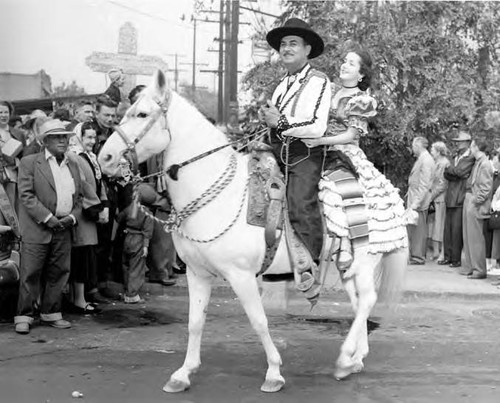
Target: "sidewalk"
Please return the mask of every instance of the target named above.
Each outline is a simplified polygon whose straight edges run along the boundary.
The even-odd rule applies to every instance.
[[[425,265],[408,266],[405,288],[405,297],[410,298],[452,298],[475,299],[500,299],[500,288],[493,286],[492,282],[500,280],[500,273],[496,271],[483,280],[471,280],[458,273],[459,268],[453,268],[438,265],[435,261],[428,261]],[[153,295],[157,295],[186,292],[183,288],[187,288],[186,275],[179,275],[176,286],[166,287],[156,284],[147,283],[143,286],[145,292]],[[337,270],[333,269],[327,275],[323,292],[328,293],[333,293],[341,291],[342,287]],[[229,283],[221,278],[215,278],[213,284],[218,293],[232,293]]]

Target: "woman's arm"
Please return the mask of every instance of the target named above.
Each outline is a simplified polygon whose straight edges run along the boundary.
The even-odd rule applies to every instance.
[[[353,127],[349,127],[348,129],[340,134],[333,136],[326,136],[318,138],[306,138],[301,140],[309,147],[313,147],[325,145],[331,146],[334,145],[353,144],[357,139],[359,134],[357,129]]]

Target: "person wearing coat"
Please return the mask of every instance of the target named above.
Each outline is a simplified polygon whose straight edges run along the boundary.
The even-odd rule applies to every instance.
[[[463,211],[464,262],[464,267],[459,274],[467,275],[469,279],[483,279],[487,277],[486,264],[486,255],[485,240],[483,232],[484,223],[490,216],[492,186],[493,184],[493,168],[488,158],[485,153],[490,146],[489,142],[485,139],[474,139],[470,145],[471,155],[476,159],[471,174],[466,183],[466,190]]]
[[[75,161],[67,156],[68,138],[72,133],[67,131],[63,122],[54,119],[46,121],[41,127],[38,140],[45,145],[44,151],[23,158],[20,163],[18,180],[20,201],[19,214],[22,241],[21,246],[20,287],[17,314],[14,319],[16,333],[28,334],[39,306],[41,321],[55,328],[64,329],[71,327],[70,322],[63,320],[61,310],[62,292],[69,279],[72,238],[72,229],[77,223],[76,218],[81,210],[82,194],[82,184],[79,166]]]
[[[431,200],[434,204],[435,208],[434,220],[431,222],[429,219],[429,233],[433,246],[433,260],[444,260],[443,236],[446,211],[445,198],[448,182],[444,177],[444,171],[449,164],[449,159],[447,158],[448,150],[446,146],[443,142],[439,141],[432,144],[431,149],[431,154],[435,160],[436,166],[431,186]]]
[[[420,265],[425,264],[428,231],[427,228],[427,214],[432,195],[431,190],[431,186],[435,168],[435,163],[433,158],[427,150],[428,144],[428,140],[423,137],[414,137],[412,144],[412,148],[413,152],[417,157],[408,179],[407,209],[418,212],[418,220],[414,226],[410,224],[407,226],[410,251],[410,264]]]
[[[90,122],[80,123],[74,128],[75,134],[70,140],[70,151],[79,165],[83,181],[83,194],[82,209],[77,218],[79,225],[75,227],[73,235],[74,239],[71,258],[71,269],[70,280],[73,286],[73,304],[72,309],[73,313],[88,314],[97,313],[100,311],[92,302],[104,301],[102,297],[98,296],[97,281],[97,262],[95,247],[98,243],[98,236],[96,223],[107,223],[108,213],[106,192],[102,181],[102,175],[95,155],[92,150],[96,140],[96,132]],[[87,299],[85,293],[87,291]]]
[[[468,132],[460,131],[453,141],[455,145],[456,151],[450,160],[450,165],[444,170],[444,177],[448,182],[448,186],[445,197],[446,210],[445,225],[443,236],[444,259],[438,261],[438,265],[448,265],[451,267],[461,267],[461,257],[463,246],[463,231],[462,227],[463,213],[463,205],[465,197],[465,188],[467,179],[471,172],[475,159],[471,154],[469,148],[472,137]]]

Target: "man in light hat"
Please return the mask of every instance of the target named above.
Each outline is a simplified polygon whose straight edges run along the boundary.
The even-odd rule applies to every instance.
[[[280,82],[274,92],[272,98],[262,110],[263,119],[271,129],[271,144],[278,162],[283,172],[288,171],[287,195],[288,209],[291,225],[308,250],[314,262],[318,263],[322,245],[322,222],[317,194],[323,159],[323,147],[309,148],[300,140],[304,138],[315,138],[323,136],[327,128],[331,94],[331,85],[327,75],[310,67],[309,60],[321,55],[324,49],[323,40],[307,23],[297,18],[291,18],[283,26],[272,30],[267,34],[266,38],[271,47],[279,52],[280,58],[288,73]],[[312,285],[312,274],[304,271],[301,275],[301,282],[297,287],[307,293]]]
[[[125,78],[121,69],[112,69],[108,71],[108,77],[110,78],[111,84],[104,93],[104,94],[109,96],[112,100],[118,104],[121,102],[121,93],[120,89],[124,84]]]
[[[453,140],[455,151],[450,161],[450,165],[445,169],[444,176],[448,183],[445,199],[446,207],[446,213],[443,239],[444,259],[439,261],[438,264],[453,267],[461,267],[461,257],[463,246],[463,206],[465,198],[466,184],[468,178],[472,170],[475,160],[470,151],[470,146],[472,138],[470,133],[461,130]]]
[[[70,323],[62,319],[61,308],[62,291],[68,280],[70,270],[71,228],[77,223],[75,218],[81,209],[82,185],[78,164],[73,157],[66,155],[69,137],[73,133],[66,130],[63,122],[55,119],[50,119],[41,125],[37,139],[45,148],[42,152],[22,158],[19,168],[19,188],[20,208],[19,217],[22,240],[21,246],[20,287],[17,315],[14,320],[16,333],[28,334],[37,308],[37,301],[41,296],[40,313],[41,321],[53,327],[63,329],[71,327]]]

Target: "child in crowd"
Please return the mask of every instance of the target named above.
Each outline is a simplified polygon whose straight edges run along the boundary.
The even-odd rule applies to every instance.
[[[124,302],[129,304],[144,303],[138,292],[145,282],[146,262],[150,240],[152,236],[154,223],[152,219],[133,203],[132,192],[132,185],[128,184],[124,193],[127,200],[126,206],[118,215],[117,220],[119,227],[123,229],[124,239],[122,257],[122,265],[125,291]],[[141,203],[146,204],[152,204],[145,194],[139,190]]]

